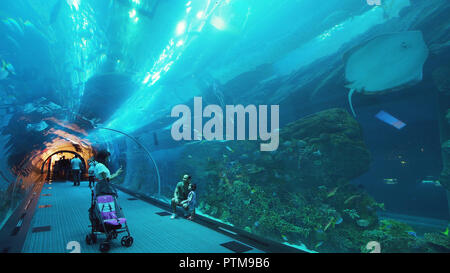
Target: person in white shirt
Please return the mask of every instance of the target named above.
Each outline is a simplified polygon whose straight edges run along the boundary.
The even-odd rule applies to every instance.
[[[80,179],[82,163],[81,159],[75,156],[71,161],[71,167],[74,180],[74,186],[79,186],[80,184]]]
[[[110,152],[103,150],[98,152],[95,156],[95,162],[94,160],[95,165],[94,174],[96,180],[98,181],[95,187],[94,191],[96,196],[103,195],[113,195],[117,196],[117,192],[113,186],[111,185],[110,181],[114,179],[122,173],[122,167],[119,168],[115,173],[111,175],[109,170],[106,166],[109,160]]]

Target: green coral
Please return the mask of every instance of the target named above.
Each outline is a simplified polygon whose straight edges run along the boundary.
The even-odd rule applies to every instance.
[[[345,209],[343,212],[348,215],[351,219],[356,220],[354,219],[359,219],[360,217],[358,213],[357,213],[355,209]]]
[[[450,252],[450,237],[441,233],[424,233],[424,238],[426,242],[429,246],[432,249],[438,252]]]
[[[245,231],[283,242],[295,244],[303,243],[313,249],[317,249],[321,252],[356,252],[367,251],[366,246],[369,241],[379,241],[382,247],[382,252],[403,252],[423,250],[424,242],[409,233],[413,229],[396,221],[379,221],[376,211],[384,208],[384,204],[378,203],[363,190],[349,183],[351,179],[357,177],[369,169],[370,155],[364,143],[360,127],[354,118],[342,109],[329,109],[301,119],[286,126],[280,130],[280,147],[275,153],[259,152],[259,143],[255,141],[217,142],[202,141],[185,147],[174,172],[180,175],[187,172],[192,174],[198,186],[199,211],[228,222]],[[368,225],[358,226],[357,220],[366,220]]]

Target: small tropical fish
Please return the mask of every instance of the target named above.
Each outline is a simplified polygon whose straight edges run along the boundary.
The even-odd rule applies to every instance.
[[[412,236],[417,237],[417,236],[416,232],[412,231],[408,231],[407,233]]]
[[[421,183],[424,184],[429,184],[433,185],[437,187],[441,187],[442,186],[438,180],[434,180],[426,179],[427,180],[422,180]]]
[[[344,204],[347,204],[354,199],[360,197],[360,195],[353,195],[351,196],[344,201]]]
[[[286,236],[285,235],[281,235],[281,236],[283,239],[283,240],[287,241],[288,240]]]
[[[316,151],[312,153],[317,156],[321,156],[321,154],[320,150]]]
[[[316,249],[320,247],[323,243],[323,241],[320,242],[315,245],[315,247]]]
[[[341,224],[343,222],[343,218],[341,217],[334,223],[337,225]]]
[[[325,232],[332,224],[334,227],[335,219],[336,221],[335,217],[332,217],[330,221],[328,223],[324,229]]]
[[[337,187],[333,188],[327,195],[327,198],[329,198],[335,195],[339,187]]]
[[[226,146],[226,149],[230,151],[230,152],[234,152],[235,151],[228,146]]]
[[[192,156],[190,155],[188,155],[188,158],[192,158]]]
[[[398,180],[395,178],[386,178],[382,181],[384,181],[384,184],[391,185],[393,185],[398,184]]]

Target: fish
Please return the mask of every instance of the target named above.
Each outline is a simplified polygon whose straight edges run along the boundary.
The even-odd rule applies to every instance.
[[[422,31],[404,31],[406,32],[391,33],[378,36],[353,48],[344,54],[345,68],[345,78],[348,83],[345,87],[349,89],[348,100],[352,114],[356,117],[352,102],[352,95],[356,92],[367,94],[375,94],[387,91],[399,89],[415,84],[421,81],[423,76],[423,65],[428,57],[429,51],[424,41]]]
[[[356,198],[358,198],[361,196],[359,195],[353,195],[351,196],[344,201],[344,204],[347,204],[351,201]]]
[[[440,180],[429,179],[425,179],[421,181],[421,184],[430,184],[437,187],[442,187],[442,186],[439,181]]]
[[[7,71],[13,75],[16,75],[15,69],[13,65],[11,63],[7,63],[5,68]]]
[[[386,178],[383,180],[384,184],[390,185],[394,185],[398,184],[398,180],[395,178]]]
[[[323,243],[323,241],[320,242],[315,245],[315,247],[316,249],[322,245]]]
[[[231,152],[233,152],[235,151],[228,146],[226,146],[226,149]]]
[[[2,20],[9,28],[11,31],[20,33],[22,37],[24,34],[24,32],[22,28],[18,22],[14,19],[12,18],[8,18],[3,20]]]
[[[327,195],[327,198],[329,198],[335,195],[339,187],[337,187],[333,188]]]
[[[326,226],[325,225],[324,231],[326,231],[332,224],[334,228],[334,222],[336,221],[335,217],[332,217]]]

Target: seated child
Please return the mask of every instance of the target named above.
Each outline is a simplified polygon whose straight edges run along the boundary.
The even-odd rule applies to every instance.
[[[189,192],[188,197],[187,199],[181,202],[182,205],[184,209],[188,211],[190,215],[188,218],[189,220],[193,220],[195,215],[196,200],[196,196],[195,192],[196,188],[196,184],[189,184],[189,189],[188,187]]]

